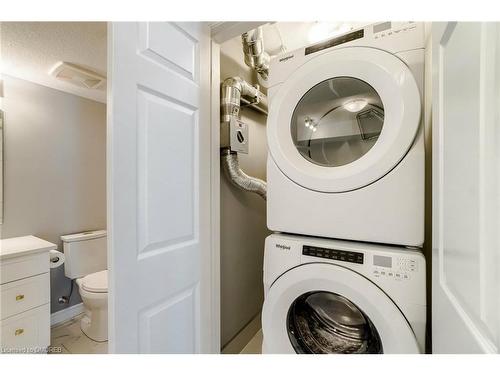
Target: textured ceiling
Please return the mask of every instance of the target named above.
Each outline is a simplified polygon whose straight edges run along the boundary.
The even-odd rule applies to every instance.
[[[1,39],[0,43],[1,61],[0,69],[3,73],[74,94],[102,102],[106,102],[106,90],[105,85],[100,89],[88,89],[76,86],[66,82],[58,80],[48,74],[52,67],[59,61],[65,61],[87,68],[106,77],[107,51],[107,26],[105,22],[1,22],[0,27]],[[347,22],[276,22],[264,25],[264,41],[265,47],[269,54],[276,55],[282,53],[282,44],[288,52],[320,40],[349,31],[350,29],[360,27],[362,23]],[[240,37],[236,37],[237,41],[241,44]]]
[[[57,79],[47,74],[58,61],[66,61],[96,72],[106,77],[107,55],[107,26],[105,22],[2,22],[0,26],[1,38],[1,64],[0,68],[2,73],[98,101],[106,102],[106,88],[105,84],[101,89],[86,89]]]

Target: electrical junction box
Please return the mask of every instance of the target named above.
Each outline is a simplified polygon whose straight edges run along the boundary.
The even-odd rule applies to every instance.
[[[241,153],[248,154],[249,150],[249,134],[248,125],[242,121],[233,117],[230,122],[230,147],[231,151],[233,151]]]

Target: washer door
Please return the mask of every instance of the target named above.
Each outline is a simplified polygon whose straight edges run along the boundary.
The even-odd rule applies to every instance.
[[[414,333],[402,313],[387,295],[373,283],[358,273],[340,266],[323,263],[312,263],[297,267],[285,273],[271,286],[264,303],[262,315],[262,326],[266,350],[271,353],[309,353],[313,354],[328,353],[420,353]]]
[[[400,59],[391,54],[377,49],[362,47],[347,47],[325,53],[306,62],[285,82],[272,99],[268,121],[268,142],[271,155],[280,170],[294,182],[308,189],[324,192],[342,192],[361,188],[381,178],[400,162],[410,147],[417,133],[420,124],[421,104],[418,88],[412,73]]]

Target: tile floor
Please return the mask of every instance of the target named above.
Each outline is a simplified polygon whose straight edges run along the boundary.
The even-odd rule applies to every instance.
[[[99,343],[89,339],[80,329],[80,321],[84,314],[81,314],[68,321],[52,327],[51,330],[51,354],[106,354],[108,351],[108,342]],[[262,332],[260,329],[256,334],[241,351],[241,354],[261,354],[262,336]]]
[[[243,349],[240,353],[241,354],[261,354],[262,341],[263,337],[262,334],[262,330],[259,330]]]
[[[88,338],[80,329],[80,321],[84,314],[81,314],[68,321],[52,327],[51,330],[51,348],[50,352],[56,354],[106,354],[108,351],[108,342],[98,343]]]

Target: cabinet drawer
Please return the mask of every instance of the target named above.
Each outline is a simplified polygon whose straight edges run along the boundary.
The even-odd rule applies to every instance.
[[[50,292],[50,286],[49,273],[45,273],[43,274],[4,284],[0,286],[0,319],[5,319],[12,316],[39,306],[46,304],[50,301],[49,290]]]
[[[48,304],[36,308],[1,321],[0,324],[0,344],[3,353],[43,352],[50,345],[50,308]]]
[[[46,252],[24,256],[3,260],[0,265],[0,284],[1,284],[36,275],[49,272],[49,253]]]

